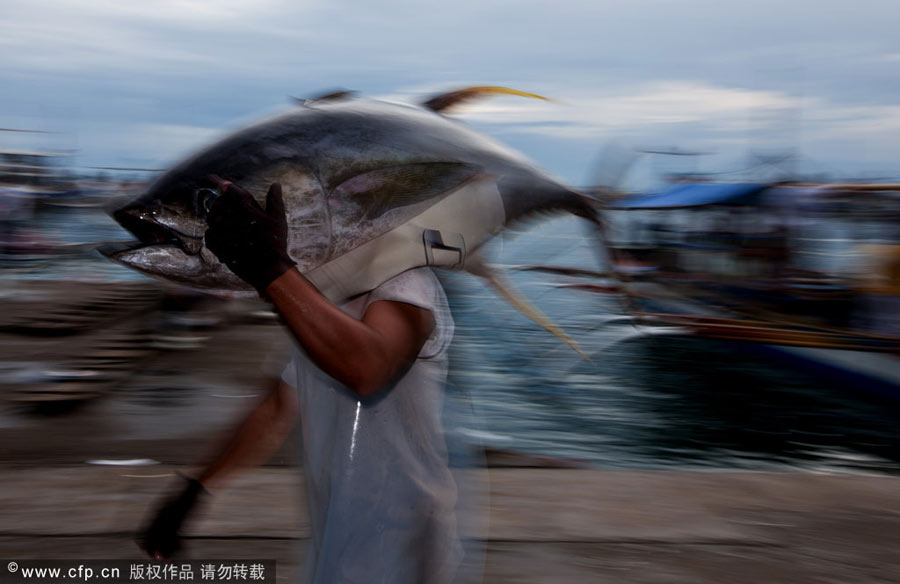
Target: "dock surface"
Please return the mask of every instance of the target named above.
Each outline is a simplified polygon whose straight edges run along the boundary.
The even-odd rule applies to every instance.
[[[641,583],[869,583],[900,582],[900,482],[899,478],[750,472],[626,471],[545,468],[495,468],[471,471],[490,483],[490,501],[483,501],[480,513],[491,520],[483,543],[487,549],[484,583],[571,583],[618,582]],[[173,479],[174,467],[108,467],[83,465],[3,470],[0,474],[0,546],[4,559],[142,559],[130,536],[146,512]],[[282,467],[266,467],[240,477],[233,486],[217,496],[190,530],[185,557],[278,560],[278,581],[289,583],[305,561],[303,552],[309,532],[302,492],[302,470]]]

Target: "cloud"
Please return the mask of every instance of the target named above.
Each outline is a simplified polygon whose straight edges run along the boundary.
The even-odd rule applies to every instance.
[[[900,105],[875,105],[855,106],[832,102],[818,97],[801,97],[782,92],[726,87],[688,80],[671,80],[618,89],[615,93],[592,95],[585,93],[569,96],[560,102],[525,102],[510,98],[476,103],[461,110],[459,117],[471,123],[496,130],[554,138],[595,141],[601,136],[665,137],[670,139],[674,132],[686,139],[728,147],[747,147],[750,140],[763,148],[767,143],[777,147],[798,146],[800,141],[813,145],[818,141],[862,140],[866,137],[889,143],[893,137],[892,151],[900,152]]]
[[[506,85],[547,95],[559,101],[548,103],[503,98],[477,103],[457,114],[461,119],[520,148],[545,154],[551,143],[561,165],[607,136],[630,136],[648,142],[737,149],[752,142],[768,145],[803,139],[805,147],[838,149],[840,140],[876,140],[880,147],[867,153],[887,159],[900,154],[900,139],[893,137],[900,86],[900,38],[895,33],[898,10],[894,2],[875,0],[857,6],[834,0],[761,0],[751,3],[723,3],[712,0],[557,1],[551,5],[537,0],[465,0],[428,9],[413,0],[313,2],[309,0],[147,0],[139,3],[114,0],[5,0],[0,7],[0,72],[5,84],[0,96],[0,121],[28,117],[26,123],[73,132],[86,156],[118,156],[119,151],[139,151],[171,160],[180,144],[189,142],[194,128],[227,127],[257,111],[282,103],[287,95],[312,95],[325,88],[346,87],[370,95],[391,93],[409,103],[437,91],[474,84]],[[154,133],[144,144],[130,142],[133,131]],[[77,116],[45,114],[66,108],[77,110]]]
[[[259,52],[260,40],[268,37],[277,40],[285,31],[278,25],[277,14],[283,0],[259,0],[251,3],[234,0],[143,0],[139,2],[120,2],[116,0],[95,0],[88,2],[69,0],[34,0],[27,2],[11,0],[0,15],[0,48],[4,52],[0,64],[2,68],[52,73],[75,72],[102,79],[112,71],[125,83],[131,75],[150,71],[157,76],[183,72],[203,73],[204,69],[219,71],[227,66],[236,72],[243,71]],[[293,9],[303,5],[297,2]]]
[[[748,114],[752,112],[773,111],[802,107],[802,100],[784,93],[717,86],[706,83],[683,80],[669,80],[629,87],[622,87],[613,92],[593,94],[586,92],[566,96],[559,102],[516,102],[514,98],[477,103],[463,110],[460,117],[470,122],[509,126],[521,132],[575,138],[595,136],[603,132],[627,130],[651,130],[661,126],[697,123],[717,123],[722,130],[742,131],[746,129]]]

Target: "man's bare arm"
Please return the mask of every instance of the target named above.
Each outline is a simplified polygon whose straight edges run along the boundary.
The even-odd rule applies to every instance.
[[[420,350],[435,326],[434,317],[430,311],[405,303],[393,301],[378,301],[370,305],[360,321],[345,313],[329,301],[297,269],[286,272],[270,284],[265,291],[291,332],[317,366],[361,396],[371,395],[401,374],[414,362]]]
[[[228,478],[240,470],[265,463],[280,447],[289,433],[298,415],[297,391],[279,380],[267,379],[265,383],[267,387],[266,396],[247,416],[238,428],[231,440],[217,458],[202,471],[197,479],[207,490],[214,491],[220,488]]]

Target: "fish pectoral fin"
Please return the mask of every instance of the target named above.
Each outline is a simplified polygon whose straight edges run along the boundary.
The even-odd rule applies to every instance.
[[[576,341],[561,328],[517,291],[501,272],[487,265],[479,255],[474,255],[467,259],[465,270],[474,275],[483,279],[505,300],[524,315],[561,340],[586,360],[591,361],[587,354],[585,354]]]
[[[378,168],[353,175],[342,182],[329,195],[354,200],[363,212],[363,216],[370,219],[378,217],[392,209],[406,206],[431,199],[455,190],[481,173],[480,167],[470,164],[454,162],[425,162],[390,166]]]
[[[435,112],[443,112],[461,103],[480,97],[492,95],[513,95],[544,100],[549,102],[549,98],[537,94],[525,92],[509,88],[497,86],[474,86],[442,94],[432,97],[422,104],[422,106]]]

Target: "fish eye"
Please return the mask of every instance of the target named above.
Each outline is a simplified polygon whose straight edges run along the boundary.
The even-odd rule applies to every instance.
[[[194,192],[194,204],[196,212],[203,217],[207,215],[213,203],[220,195],[219,191],[209,188],[200,188]]]

